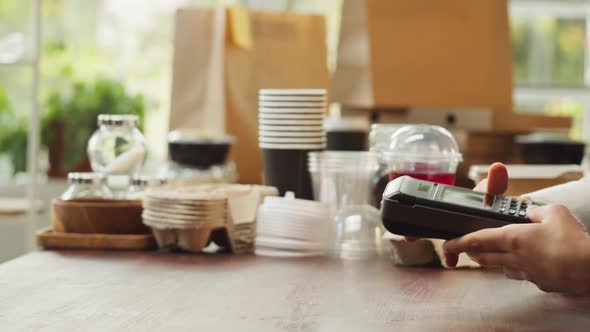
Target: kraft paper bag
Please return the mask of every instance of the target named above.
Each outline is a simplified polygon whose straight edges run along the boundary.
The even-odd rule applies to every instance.
[[[175,33],[170,125],[172,129],[183,127],[203,128],[228,133],[236,137],[238,142],[233,146],[231,158],[236,162],[241,183],[261,184],[263,167],[261,151],[258,146],[258,90],[264,88],[328,88],[329,84],[325,22],[321,15],[301,15],[290,13],[251,12],[235,9],[221,9],[182,9],[177,12]]]
[[[334,100],[353,107],[374,108],[422,107],[427,108],[487,108],[497,111],[512,111],[512,53],[510,41],[507,0],[445,0],[344,0],[338,59],[333,85]]]

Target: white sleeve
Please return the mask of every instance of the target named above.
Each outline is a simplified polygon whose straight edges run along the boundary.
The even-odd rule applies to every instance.
[[[531,200],[543,203],[552,204],[562,204],[568,207],[586,226],[590,228],[590,176],[587,176],[579,180],[570,182],[552,187],[546,188],[523,196],[529,197]]]

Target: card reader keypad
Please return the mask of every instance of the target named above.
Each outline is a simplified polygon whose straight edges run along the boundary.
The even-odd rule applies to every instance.
[[[511,207],[511,204],[509,207],[509,199],[508,197],[504,197],[501,202],[500,208],[500,212],[503,213],[505,213],[507,209],[508,210],[510,211]]]
[[[526,218],[526,210],[531,203],[527,198],[520,200],[515,197],[504,197],[500,204],[499,212],[505,214]]]

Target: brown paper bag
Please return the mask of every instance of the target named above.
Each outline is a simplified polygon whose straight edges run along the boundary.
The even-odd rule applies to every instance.
[[[262,158],[258,143],[258,91],[262,88],[327,88],[329,84],[325,24],[323,16],[286,13],[249,12],[239,16],[223,9],[182,9],[177,12],[174,46],[174,54],[170,128],[193,127],[227,132],[238,139],[232,150],[232,159],[236,162],[241,183],[260,183],[262,179]]]
[[[506,0],[446,0],[344,0],[338,60],[333,86],[334,99],[345,105],[366,108],[424,107],[429,108],[487,108],[500,111],[512,111],[512,56]]]

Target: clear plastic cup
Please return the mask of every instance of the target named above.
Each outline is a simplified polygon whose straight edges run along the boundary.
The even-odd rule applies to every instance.
[[[311,175],[315,199],[328,204],[332,213],[330,214],[334,216],[340,208],[350,205],[365,205],[371,203],[372,191],[372,179],[379,166],[377,154],[370,152],[338,152],[331,151],[327,152],[313,152],[308,154],[308,169]]]
[[[385,231],[382,224],[379,210],[371,206],[365,205],[359,206],[349,206],[341,209],[335,219],[334,255],[343,259],[352,259],[356,260],[363,259],[368,259],[382,254],[382,239]]]
[[[456,172],[458,165],[462,160],[462,155],[459,151],[457,143],[449,131],[439,126],[423,125],[411,125],[400,129],[392,135],[389,150],[384,155],[388,165],[388,180],[391,181],[398,177],[406,175],[419,179],[450,185],[454,185]]]

